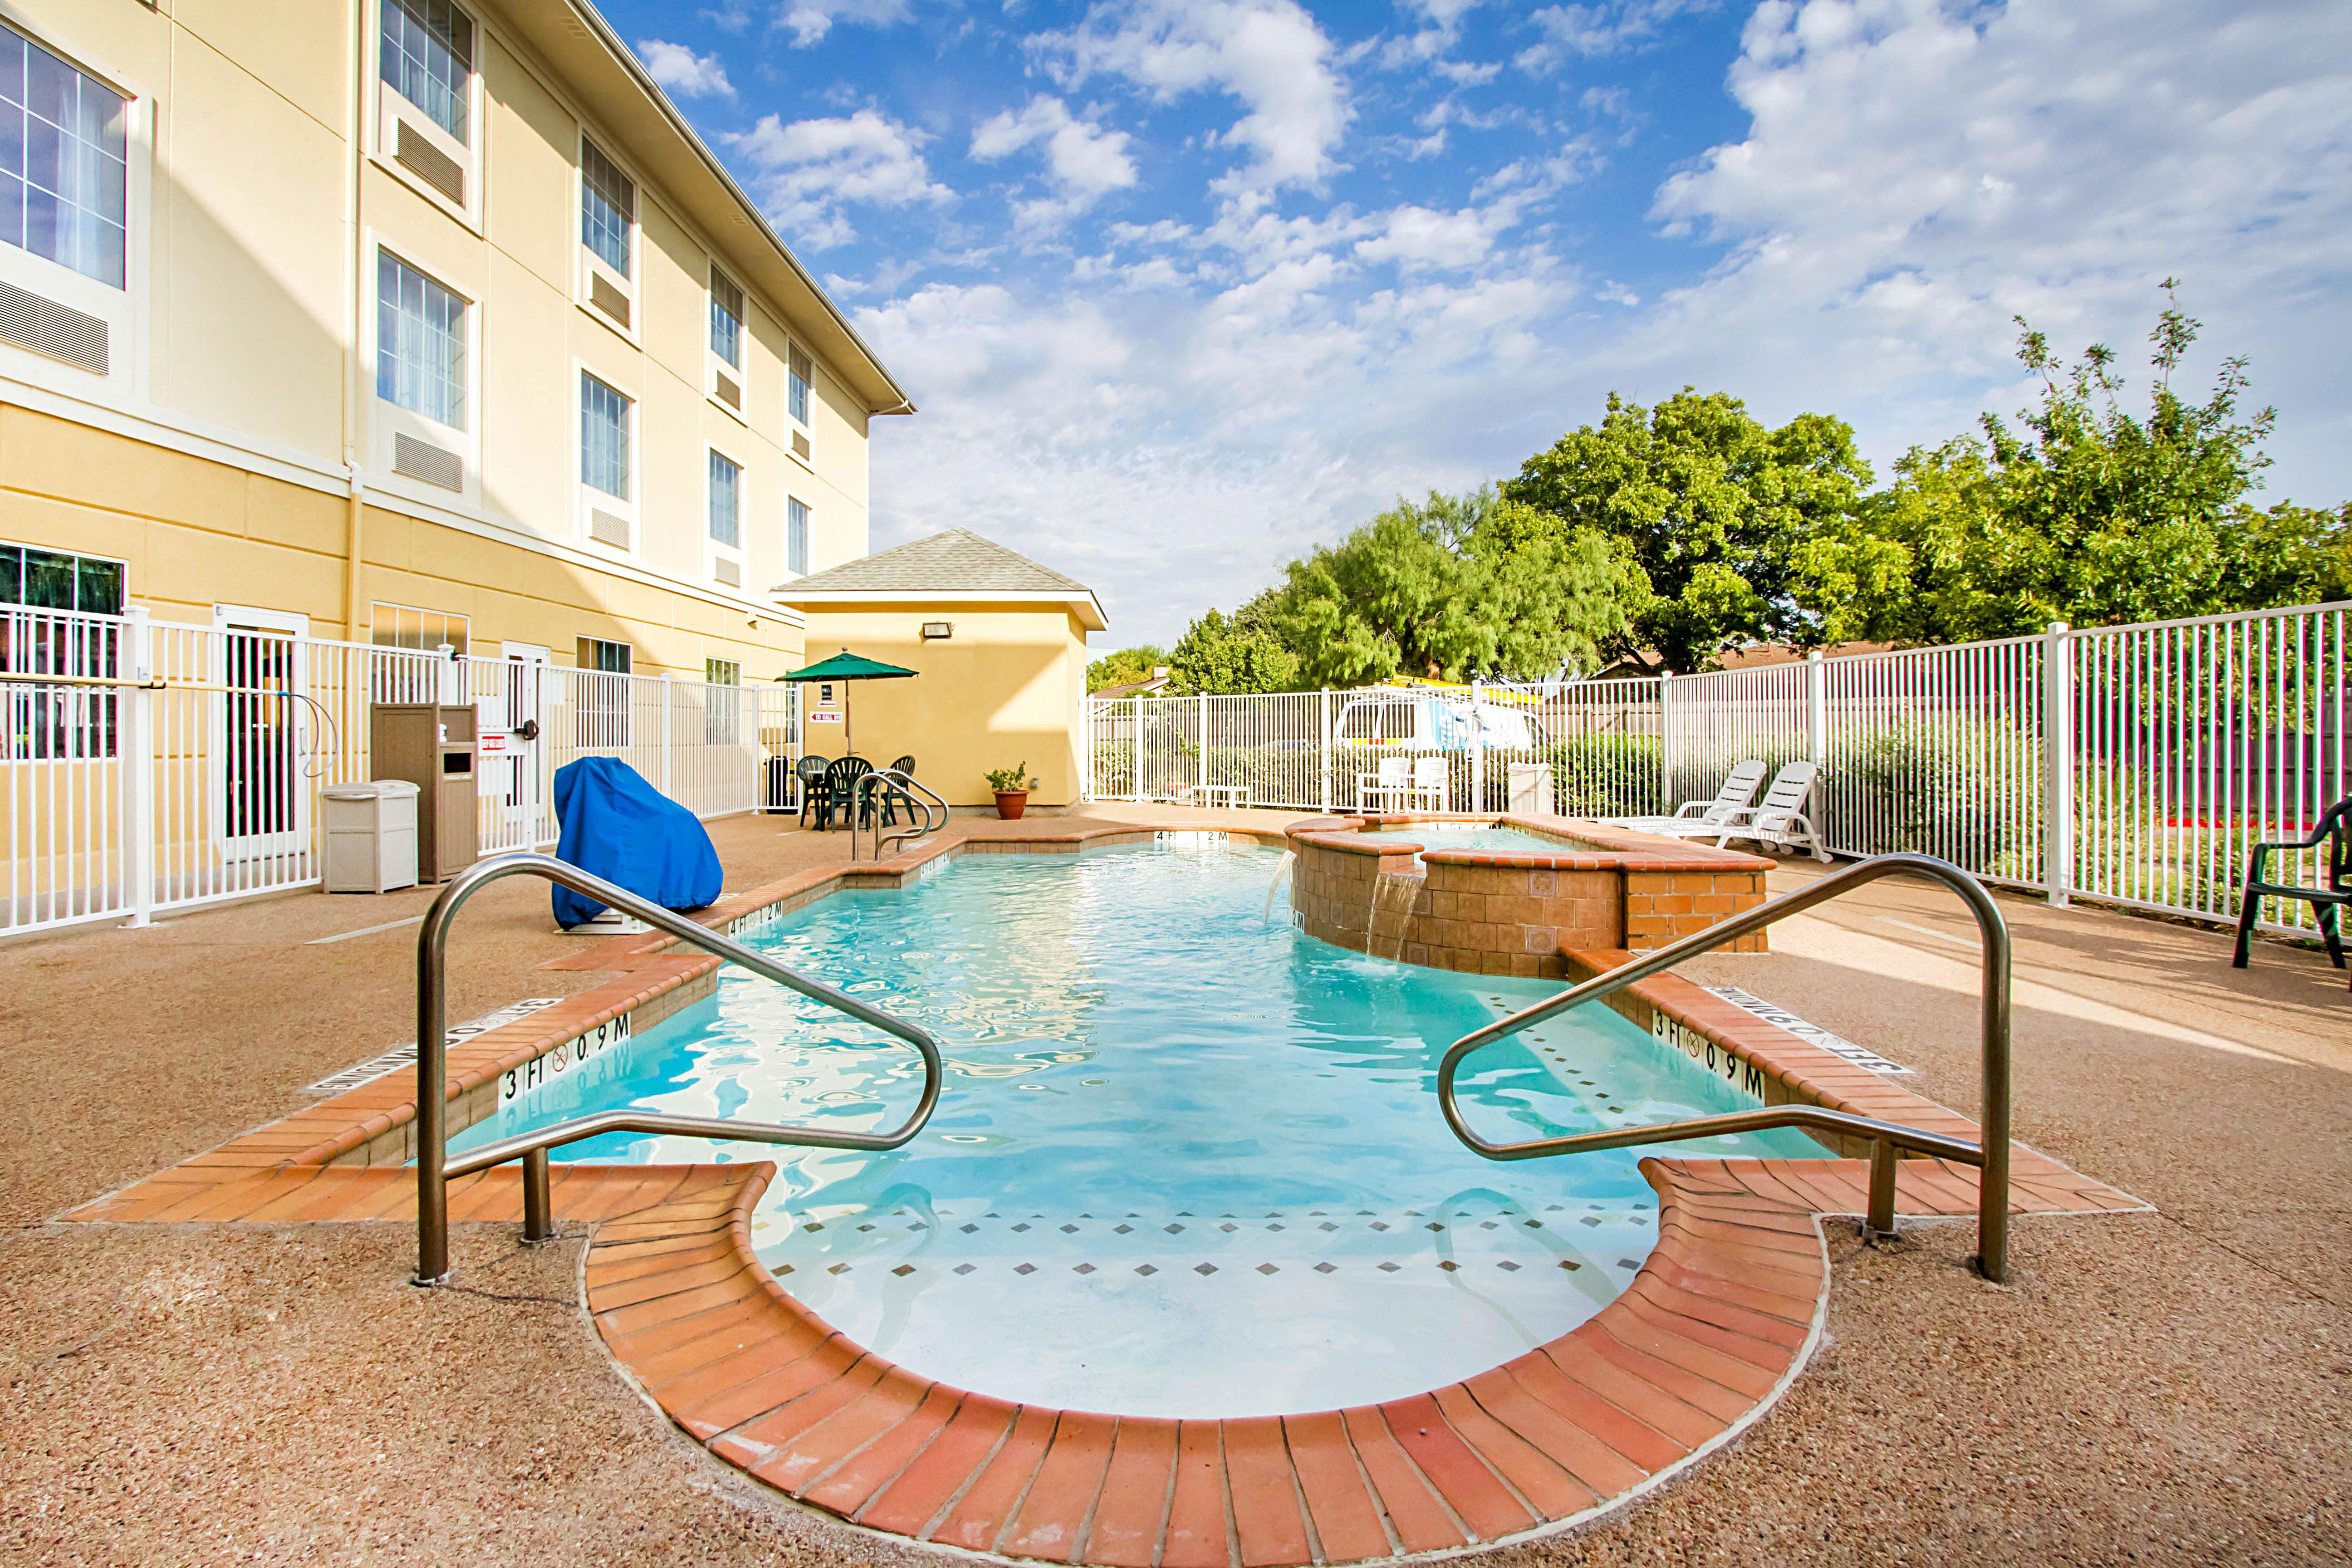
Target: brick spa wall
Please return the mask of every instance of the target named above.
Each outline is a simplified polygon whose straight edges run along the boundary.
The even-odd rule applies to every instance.
[[[1293,827],[1293,907],[1307,934],[1343,947],[1459,972],[1559,979],[1572,973],[1564,954],[1594,950],[1651,951],[1763,902],[1769,859],[1565,818],[1507,816],[1497,819],[1373,817]],[[1408,828],[1412,820],[1491,820],[1559,842],[1559,853],[1445,848],[1420,852]],[[1759,931],[1729,944],[1729,951],[1765,952],[1766,934]]]

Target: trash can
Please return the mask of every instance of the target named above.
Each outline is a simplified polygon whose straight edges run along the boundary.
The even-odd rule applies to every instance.
[[[325,891],[381,893],[418,884],[418,785],[403,780],[382,780],[331,786],[322,791],[324,848],[323,881]]]
[[[1555,810],[1551,765],[1512,762],[1507,768],[1508,812],[1514,815],[1551,816]]]

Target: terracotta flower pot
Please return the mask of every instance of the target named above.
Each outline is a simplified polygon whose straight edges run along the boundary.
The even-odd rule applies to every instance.
[[[1024,817],[1028,791],[1000,791],[993,793],[1000,818],[1006,820],[1016,820]]]

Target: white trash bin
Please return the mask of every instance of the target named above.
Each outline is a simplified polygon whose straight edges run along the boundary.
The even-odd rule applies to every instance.
[[[1550,816],[1554,814],[1552,771],[1550,764],[1512,763],[1507,765],[1508,810],[1511,815]]]
[[[324,849],[323,881],[324,891],[381,893],[418,884],[418,785],[399,779],[332,785],[322,791]]]

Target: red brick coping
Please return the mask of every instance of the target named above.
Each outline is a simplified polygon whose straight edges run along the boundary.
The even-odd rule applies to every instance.
[[[617,1362],[663,1411],[716,1456],[796,1499],[880,1532],[1003,1556],[1128,1568],[1294,1568],[1467,1547],[1563,1530],[1629,1502],[1734,1437],[1776,1402],[1817,1344],[1829,1278],[1818,1215],[1862,1211],[1866,1162],[1651,1160],[1641,1167],[1660,1198],[1658,1244],[1624,1293],[1572,1332],[1476,1377],[1382,1405],[1266,1417],[1175,1421],[1019,1405],[931,1381],[865,1351],[793,1300],[755,1258],[749,1221],[773,1164],[554,1167],[555,1215],[596,1225],[583,1267],[584,1302]],[[413,1074],[396,1072],[70,1211],[68,1221],[156,1222],[413,1221],[415,1185],[402,1152],[414,1131]],[[1971,1122],[1667,975],[1630,987],[1613,1005],[1770,1100],[1801,1099],[1973,1136]],[[667,952],[667,938],[616,937],[551,966],[622,970],[620,978],[450,1049],[452,1110],[494,1097],[498,1079],[622,1013],[683,1005],[718,961]],[[811,871],[729,900],[702,917],[715,926],[805,903],[844,886],[896,885],[940,854],[1051,850],[1152,838],[1156,829],[1090,829],[951,842],[875,866]],[[2021,1146],[2013,1167],[2013,1213],[2116,1213],[2147,1206]],[[1901,1162],[1897,1208],[1908,1215],[1973,1214],[1976,1173],[1935,1160]],[[452,1220],[519,1219],[519,1169],[509,1165],[450,1184]],[[1579,969],[1609,968],[1623,952],[1571,953]]]
[[[1861,1161],[1649,1160],[1641,1168],[1660,1198],[1658,1245],[1625,1292],[1574,1331],[1475,1377],[1381,1405],[1273,1416],[1181,1421],[1018,1405],[930,1380],[860,1347],[791,1298],[751,1256],[748,1220],[772,1166],[745,1167],[731,1202],[708,1191],[601,1226],[584,1264],[586,1303],[614,1356],[659,1407],[712,1454],[802,1501],[888,1534],[1002,1556],[1124,1568],[1287,1568],[1457,1549],[1570,1528],[1628,1503],[1728,1441],[1766,1412],[1805,1364],[1820,1336],[1830,1274],[1818,1214],[1861,1211],[1869,1167]],[[2021,1212],[2097,1212],[2140,1206],[2112,1190],[2038,1160],[2013,1208]],[[1898,1177],[1898,1207],[1913,1215],[1973,1212],[1972,1170],[1906,1161]]]

